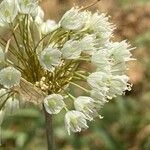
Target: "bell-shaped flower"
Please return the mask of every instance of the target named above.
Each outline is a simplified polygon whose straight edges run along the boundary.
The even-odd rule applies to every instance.
[[[76,110],[81,112],[84,113],[85,117],[86,115],[87,120],[91,121],[96,117],[100,117],[101,119],[101,117],[98,113],[96,105],[97,105],[95,101],[90,97],[84,96],[79,96],[76,100],[75,98],[74,105]]]
[[[98,91],[102,93],[106,93],[109,89],[108,86],[110,75],[110,74],[103,72],[95,72],[91,74],[90,74],[87,79],[88,84],[89,84],[92,89]]]
[[[107,43],[106,47],[108,50],[109,52],[110,50],[110,59],[111,57],[116,64],[119,62],[134,60],[135,59],[131,58],[132,55],[130,51],[134,49],[135,48],[130,48],[130,46],[126,41],[123,41],[119,42],[111,42]]]
[[[60,65],[61,61],[61,52],[56,48],[55,48],[50,47],[46,48],[40,53],[39,58],[40,63],[43,68],[51,72],[52,72],[54,71],[56,66]]]
[[[112,98],[117,96],[115,95],[122,95],[124,91],[129,90],[130,90],[130,86],[127,82],[129,81],[129,77],[125,75],[119,75],[121,76],[117,75],[116,76],[112,76],[110,80],[109,89],[109,90],[107,94],[107,98],[111,99]]]
[[[21,75],[20,71],[19,71],[13,67],[8,67],[6,68],[5,68],[1,70],[0,71],[0,84],[4,86],[6,88],[10,88],[14,86],[19,85],[21,77]]]
[[[19,9],[20,13],[25,14],[30,14],[37,9],[38,5],[38,0],[17,0],[19,5]]]
[[[57,114],[64,108],[65,104],[63,100],[63,97],[59,94],[50,94],[52,95],[48,95],[44,100],[44,106],[46,110],[49,114]]]
[[[80,41],[79,41],[70,40],[66,42],[61,50],[63,58],[68,59],[78,59],[79,58],[82,51],[81,47],[82,48],[80,45]]]
[[[12,97],[9,97],[5,104],[5,110],[7,114],[14,114],[18,109],[19,111],[19,100],[14,97],[10,96]]]
[[[97,103],[96,107],[100,108],[104,106],[103,105],[107,102],[108,102],[106,98],[106,92],[104,93],[103,91],[103,93],[99,91],[93,90],[92,89],[91,94],[90,96],[94,99],[95,103]]]
[[[91,17],[89,19],[88,21],[87,19],[86,28],[90,29],[96,33],[97,35],[98,36],[102,38],[106,39],[110,37],[114,29],[114,27],[109,21],[109,17],[106,16],[106,14],[100,14],[97,12],[98,13],[94,13],[93,16],[91,13]]]
[[[95,44],[96,46],[96,36],[92,34],[90,35],[86,35],[80,42],[81,48],[83,52],[91,55],[95,53],[96,51]]]
[[[4,62],[5,56],[3,51],[1,47],[0,48],[0,63]]]
[[[65,116],[65,125],[69,135],[70,135],[70,131],[75,132],[81,132],[82,129],[87,129],[88,127],[86,119],[87,119],[86,117],[82,112],[73,110],[72,111],[68,111]]]
[[[84,29],[82,28],[86,25],[85,24],[87,18],[87,14],[84,10],[84,12],[80,12],[78,8],[73,8],[71,9],[64,14],[60,22],[60,26],[64,28],[64,29],[71,30],[79,30]]]
[[[42,35],[43,34],[47,34],[53,31],[58,28],[58,26],[54,20],[47,20],[47,21],[42,23],[40,27]]]
[[[4,26],[9,24],[7,23],[12,23],[16,17],[18,13],[18,8],[17,1],[15,0],[3,0],[0,4],[0,26]]]
[[[96,52],[92,55],[91,60],[91,62],[96,65],[97,69],[97,71],[111,72],[109,71],[111,71],[111,64],[107,55],[108,53],[108,51],[104,50],[100,50]]]

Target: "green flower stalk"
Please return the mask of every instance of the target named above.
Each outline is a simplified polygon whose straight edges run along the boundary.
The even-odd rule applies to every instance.
[[[54,114],[58,114],[62,111],[66,111],[66,115],[64,116],[66,131],[70,134],[73,132],[79,132],[88,128],[88,121],[92,121],[96,118],[103,118],[99,113],[103,106],[111,99],[119,95],[123,95],[126,90],[130,90],[129,78],[126,74],[127,66],[128,61],[133,60],[131,52],[133,48],[125,41],[117,42],[113,42],[111,38],[115,27],[112,23],[109,22],[109,17],[102,13],[97,12],[93,14],[89,11],[85,9],[76,7],[72,8],[64,14],[61,20],[57,23],[53,20],[44,21],[44,13],[42,9],[38,4],[38,0],[16,0],[12,1],[8,0],[3,0],[0,4],[0,28],[10,31],[9,39],[0,34],[0,64],[2,64],[0,71],[0,122],[1,124],[6,113],[13,113],[20,108],[20,103],[25,101],[37,106],[39,109],[43,108],[46,119],[46,125],[48,144],[48,149],[54,149],[54,142],[52,122]],[[70,92],[70,86],[72,86],[83,91],[83,94],[78,97]],[[82,66],[83,63],[88,65],[92,64],[93,67],[92,72]],[[68,105],[68,101],[74,105]],[[83,85],[79,84],[82,80]]]

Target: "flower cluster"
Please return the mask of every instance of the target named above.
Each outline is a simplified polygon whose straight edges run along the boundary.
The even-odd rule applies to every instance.
[[[96,117],[103,118],[99,113],[104,104],[118,95],[122,95],[126,90],[130,90],[129,78],[126,74],[127,67],[126,63],[131,60],[132,60],[131,47],[125,40],[120,42],[113,42],[111,37],[112,37],[115,26],[109,22],[109,17],[102,13],[97,12],[93,14],[87,10],[83,10],[77,7],[71,9],[64,14],[61,20],[57,23],[53,20],[44,21],[44,13],[37,0],[3,0],[0,5],[0,28],[5,29],[11,32],[9,39],[6,40],[0,32],[0,64],[3,64],[0,73],[0,83],[1,87],[0,94],[0,104],[2,104],[0,112],[0,123],[2,122],[6,111],[13,112],[18,108],[22,100],[36,104],[41,108],[42,105],[49,115],[57,114],[64,109],[66,112],[65,117],[65,125],[68,132],[79,132],[83,129],[88,129],[87,121],[93,121]],[[70,92],[69,87],[73,86],[83,91],[83,95],[77,97]],[[66,99],[70,99],[69,103],[73,102],[74,108],[70,105]],[[92,64],[92,71],[90,71],[87,66]],[[87,68],[83,68],[83,63]]]

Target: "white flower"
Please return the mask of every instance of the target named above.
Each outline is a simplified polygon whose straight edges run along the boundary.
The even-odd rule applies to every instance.
[[[9,23],[13,22],[16,17],[18,13],[18,6],[16,0],[3,0],[0,4],[0,26],[4,26],[8,24]]]
[[[126,83],[129,81],[129,77],[125,75],[119,75],[121,76],[117,75],[116,76],[112,76],[110,80],[109,90],[107,96],[109,99],[114,98],[112,97],[116,97],[116,95],[122,95],[124,91],[129,90],[130,90],[130,87],[127,86],[130,84]]]
[[[91,88],[94,90],[101,92],[102,94],[108,92],[109,88],[107,87],[108,85],[109,80],[110,76],[108,73],[102,72],[95,72],[91,74],[90,74],[87,79],[87,81]]]
[[[19,9],[20,13],[26,14],[30,14],[37,9],[38,5],[38,0],[17,0],[19,5]]]
[[[80,43],[81,42],[77,41],[70,40],[66,42],[61,50],[63,58],[70,59],[78,59],[79,58],[82,51],[81,46],[80,48]]]
[[[42,23],[40,27],[42,35],[43,34],[47,34],[53,31],[58,28],[58,26],[54,20],[47,20],[47,21]]]
[[[101,93],[100,91],[93,90],[92,89],[91,94],[90,96],[94,99],[95,103],[97,103],[96,107],[97,106],[99,108],[100,108],[107,102],[108,102],[106,98],[106,93]]]
[[[110,18],[106,17],[106,15],[102,13],[103,14],[95,13],[88,19],[90,20],[87,20],[86,24],[86,28],[89,29],[90,29],[96,33],[99,37],[100,38],[105,39],[109,39],[114,29],[114,26],[108,21],[109,19]]]
[[[5,57],[4,54],[4,53],[1,47],[0,48],[0,63],[4,62]]]
[[[21,75],[20,71],[19,71],[13,67],[9,67],[5,68],[1,70],[0,71],[0,84],[7,88],[10,88],[14,86],[19,85],[21,77]]]
[[[6,113],[10,114],[14,114],[19,108],[19,100],[14,97],[9,97],[5,104],[5,109]]]
[[[110,56],[116,63],[124,61],[129,61],[134,59],[130,58],[132,55],[130,51],[134,49],[135,48],[130,48],[130,45],[125,41],[121,41],[123,42],[113,42],[115,43],[111,42],[107,43],[106,47],[110,53],[111,55]]]
[[[78,8],[73,8],[71,9],[64,14],[60,22],[60,24],[64,29],[73,30],[81,30],[85,25],[85,21],[86,23],[87,16],[86,12],[80,12]]]
[[[75,108],[77,111],[81,111],[86,116],[87,120],[92,121],[93,119],[93,118],[97,117],[101,117],[98,113],[96,106],[97,105],[94,100],[90,97],[84,96],[79,96],[76,100],[75,98],[74,104]]]
[[[39,24],[39,25],[43,23],[44,17],[44,12],[40,6],[36,7],[36,10],[34,11],[32,11],[32,16],[34,17],[34,21],[38,24]]]
[[[69,135],[70,135],[70,131],[75,132],[81,132],[82,128],[85,129],[89,128],[88,127],[86,119],[86,117],[83,113],[78,111],[72,110],[73,111],[68,111],[65,116],[65,125]]]
[[[48,95],[44,100],[44,104],[46,111],[50,114],[57,114],[64,108],[65,104],[63,100],[63,97],[61,95],[57,94],[50,94],[52,95]]]
[[[42,67],[51,72],[53,72],[55,70],[55,66],[56,66],[60,65],[61,61],[61,52],[56,48],[49,47],[45,49],[40,53],[39,60]]]
[[[91,62],[96,65],[97,69],[97,71],[99,71],[110,72],[111,68],[111,62],[110,64],[107,54],[108,56],[108,51],[106,50],[100,50],[96,52],[92,55],[91,60]]]
[[[0,113],[0,127],[4,119],[5,114],[5,110],[2,110],[1,108]]]
[[[96,49],[95,47],[96,43],[96,36],[94,35],[86,35],[80,42],[81,47],[84,53],[90,54],[90,55],[95,53]]]

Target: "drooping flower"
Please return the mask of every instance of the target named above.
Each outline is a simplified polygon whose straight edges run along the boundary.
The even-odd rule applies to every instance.
[[[60,65],[61,61],[61,52],[56,48],[49,47],[47,48],[46,48],[40,53],[39,58],[40,63],[43,68],[51,72],[53,72],[58,65]]]
[[[21,75],[20,71],[19,71],[13,67],[9,67],[5,68],[1,70],[0,71],[0,84],[7,88],[10,88],[14,86],[19,85],[21,77]]]
[[[77,111],[81,111],[83,114],[84,112],[84,114],[89,121],[91,121],[96,117],[101,117],[98,113],[96,106],[96,102],[90,97],[84,96],[79,96],[79,97],[75,99],[74,104],[75,108]]]
[[[96,51],[96,47],[95,49],[96,43],[96,37],[93,33],[93,36],[92,34],[90,35],[86,35],[80,42],[81,48],[84,53],[90,54],[90,55],[95,53]]]
[[[97,71],[99,71],[110,72],[111,70],[111,62],[109,60],[108,55],[107,57],[108,53],[107,50],[100,50],[98,51],[97,51],[93,54],[91,58],[91,62],[96,65],[97,69]]]
[[[65,125],[69,135],[70,135],[70,131],[75,132],[81,132],[82,129],[87,129],[88,127],[86,119],[86,117],[82,112],[73,110],[72,111],[68,111],[65,116]]]
[[[48,95],[44,100],[44,104],[46,111],[50,114],[57,114],[64,108],[65,104],[63,100],[63,97],[59,94],[50,94],[52,95]]]
[[[68,59],[78,59],[79,58],[82,51],[81,47],[82,48],[80,45],[80,42],[78,41],[70,40],[66,42],[61,50],[63,58]]]
[[[30,14],[34,11],[35,11],[38,6],[38,0],[17,0],[19,5],[19,9],[20,13],[26,14]]]
[[[54,20],[47,20],[47,21],[42,23],[40,27],[42,35],[43,34],[47,34],[53,31],[58,28],[58,26]]]
[[[12,23],[16,17],[18,13],[18,8],[17,1],[15,0],[11,1],[13,0],[3,0],[0,4],[0,26],[4,26],[9,24],[7,23]]]
[[[60,26],[64,28],[64,29],[71,30],[79,30],[84,29],[82,28],[86,25],[85,24],[87,17],[86,12],[80,12],[78,8],[73,8],[71,9],[64,14],[60,22]]]
[[[90,74],[87,79],[88,84],[89,84],[92,89],[98,91],[103,94],[104,93],[108,92],[109,88],[108,89],[108,84],[110,76],[110,74],[103,72],[95,72],[91,74]]]
[[[113,60],[115,63],[126,61],[134,60],[135,59],[131,58],[132,55],[130,51],[134,49],[135,48],[130,48],[130,45],[124,40],[125,41],[117,42],[111,42],[107,43],[106,47],[108,50],[110,54],[110,56]]]

